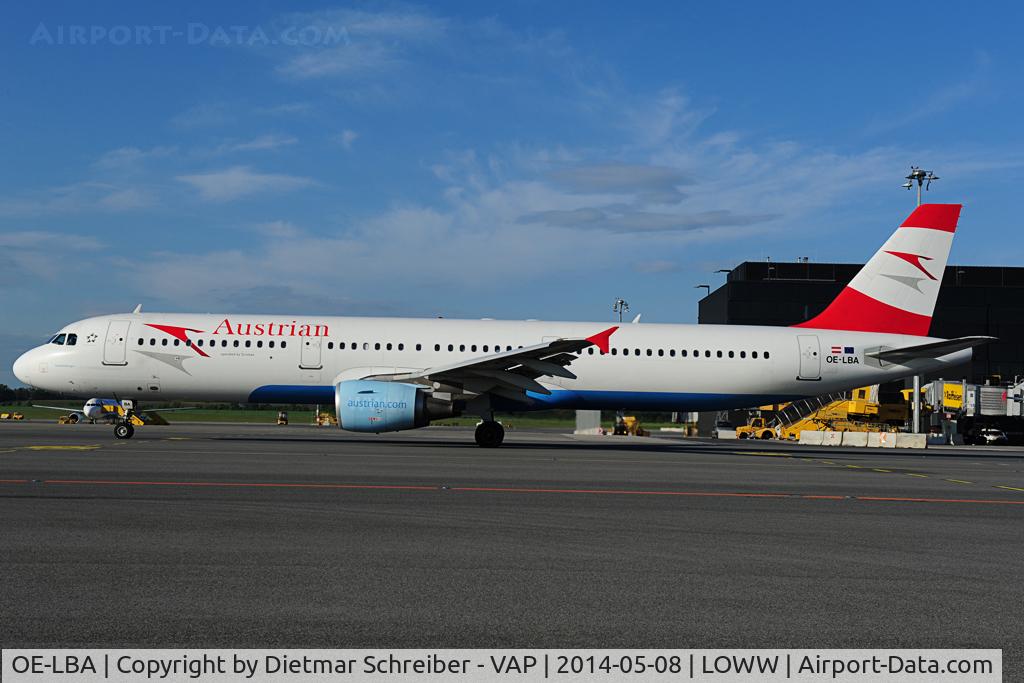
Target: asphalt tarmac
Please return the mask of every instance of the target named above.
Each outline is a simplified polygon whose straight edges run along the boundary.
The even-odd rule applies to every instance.
[[[405,434],[353,436],[333,428],[220,425],[144,427],[129,441],[115,441],[108,426],[2,423],[0,431],[0,645],[7,647],[909,647],[1002,647],[1007,681],[1024,672],[1024,453],[1014,449],[844,450],[758,442],[688,440],[681,438],[576,437],[552,432],[511,431],[500,450],[477,449],[470,430],[435,428]]]

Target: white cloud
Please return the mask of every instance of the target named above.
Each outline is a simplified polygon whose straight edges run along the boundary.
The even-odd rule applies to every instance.
[[[227,143],[218,149],[223,152],[258,151],[269,150],[296,144],[298,140],[296,137],[288,135],[282,135],[266,134],[248,141],[235,143]]]
[[[178,151],[176,146],[158,146],[147,149],[141,149],[137,147],[122,147],[104,153],[94,164],[94,168],[107,171],[112,170],[120,171],[132,169],[149,160],[165,158],[175,155]]]
[[[446,33],[447,20],[414,10],[373,12],[346,9],[289,15],[282,21],[294,25],[315,26],[325,35],[328,31],[345,38],[340,43],[309,47],[298,54],[291,53],[277,68],[278,74],[295,79],[307,79],[333,77],[366,77],[394,68],[409,61],[412,52],[420,45],[438,43]]]
[[[226,103],[222,102],[210,102],[198,104],[174,116],[171,120],[172,125],[182,128],[202,128],[223,126],[233,121],[235,117]]]
[[[229,201],[253,194],[271,192],[278,193],[291,191],[315,185],[316,181],[309,178],[282,174],[260,173],[252,170],[246,166],[235,166],[224,170],[203,173],[177,176],[176,179],[195,188],[203,199],[211,201]]]
[[[354,130],[346,129],[334,137],[335,140],[343,146],[346,150],[350,150],[354,142],[360,136]]]

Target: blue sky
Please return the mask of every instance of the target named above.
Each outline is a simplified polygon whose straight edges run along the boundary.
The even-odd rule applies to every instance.
[[[10,383],[13,357],[71,319],[145,306],[146,310],[366,314],[607,320],[618,295],[651,322],[694,322],[701,283],[720,284],[716,271],[747,259],[861,261],[869,256],[913,206],[913,196],[898,187],[912,162],[942,175],[929,199],[967,204],[951,259],[959,263],[1022,265],[1024,247],[1010,210],[1024,160],[1020,131],[1024,61],[1018,46],[1023,11],[1019,4],[907,3],[549,3],[178,3],[163,7],[132,3],[55,3],[10,6],[0,28],[0,146],[0,269],[5,287],[0,306],[0,382]]]

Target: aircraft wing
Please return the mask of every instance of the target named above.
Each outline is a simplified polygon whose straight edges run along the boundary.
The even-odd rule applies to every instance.
[[[866,355],[888,362],[898,363],[903,361],[922,358],[938,358],[945,355],[995,341],[996,337],[982,336],[968,336],[959,338],[900,348],[871,352]]]
[[[577,358],[576,353],[591,346],[596,346],[603,352],[608,352],[610,336],[619,328],[615,326],[589,337],[557,339],[530,346],[425,369],[417,372],[388,375],[377,375],[364,378],[433,385],[441,391],[454,389],[460,393],[482,394],[490,393],[517,401],[527,401],[526,391],[549,395],[550,391],[536,380],[545,376],[575,379],[576,375],[566,368]]]
[[[37,408],[56,410],[67,412],[76,412],[81,413],[81,406],[77,407],[60,407],[52,406],[36,405],[32,405],[32,407]]]
[[[142,412],[146,413],[151,412],[160,412],[160,413],[181,411],[188,410],[192,410],[197,409],[194,407],[180,407],[176,408],[147,408],[138,410],[135,412]]]

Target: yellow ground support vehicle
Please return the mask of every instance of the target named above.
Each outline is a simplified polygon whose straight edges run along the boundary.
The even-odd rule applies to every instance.
[[[643,436],[648,436],[651,434],[642,428],[638,418],[634,416],[624,416],[621,420],[617,420],[614,426],[613,435]]]
[[[767,424],[765,417],[756,417],[751,420],[749,424],[736,428],[736,436],[740,439],[762,439],[764,440],[776,438],[775,430]]]
[[[15,420],[17,421],[24,420],[24,415],[18,412],[13,412],[9,413],[5,412],[0,414],[0,419],[5,420]]]
[[[774,413],[774,419],[760,416],[752,418],[747,425],[736,429],[737,438],[745,438],[799,440],[801,430],[866,432],[871,431],[888,432],[897,431],[894,425],[902,424],[906,416],[906,406],[878,403],[876,385],[854,389],[849,395],[838,394],[777,406],[761,406],[761,412]]]

